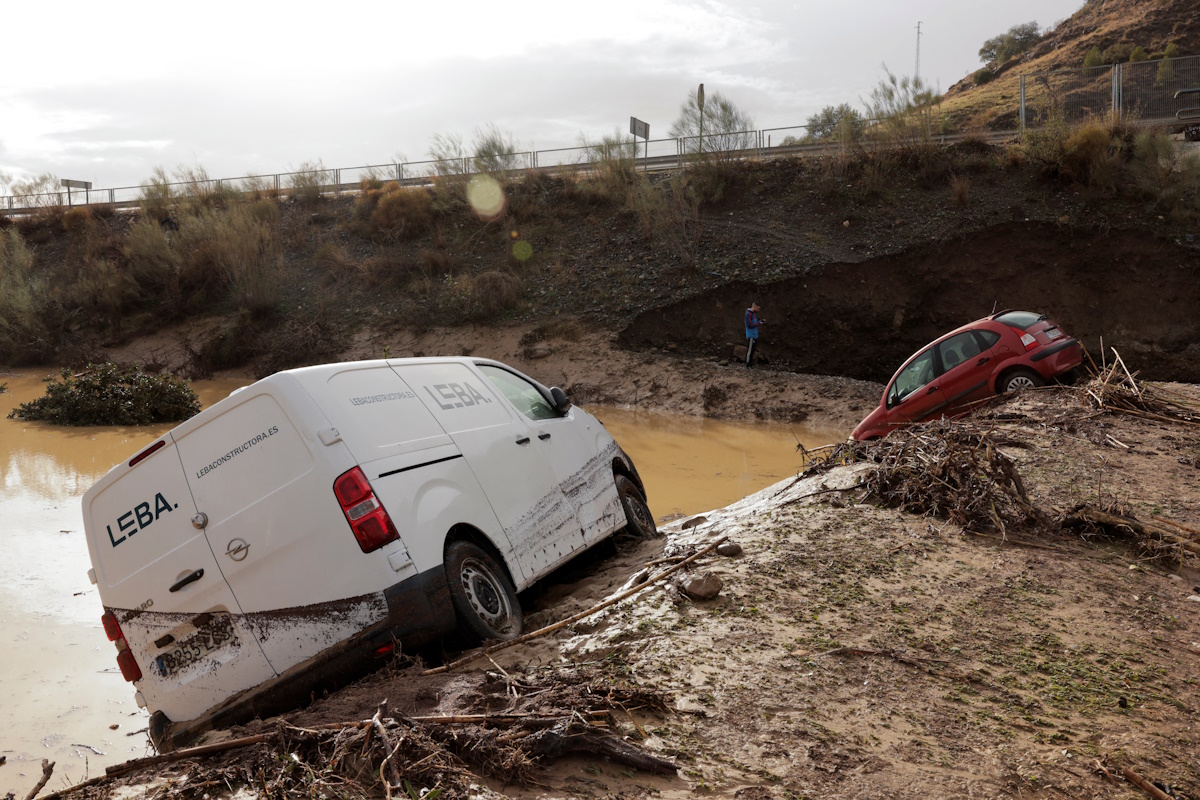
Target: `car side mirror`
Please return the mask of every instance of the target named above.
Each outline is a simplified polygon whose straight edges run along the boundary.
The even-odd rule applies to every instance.
[[[557,386],[550,389],[551,398],[553,402],[553,408],[558,414],[563,415],[567,413],[571,407],[572,403],[563,390]]]

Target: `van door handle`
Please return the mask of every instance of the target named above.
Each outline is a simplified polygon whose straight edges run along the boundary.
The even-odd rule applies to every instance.
[[[990,360],[990,357],[984,357],[977,361],[977,366],[981,366],[986,363]]]
[[[551,434],[547,432],[541,432],[537,434],[539,439],[544,441],[551,438]]]
[[[515,439],[515,443],[519,445],[525,445],[530,443],[530,438],[527,436],[521,436]]]
[[[169,591],[172,593],[176,592],[188,585],[202,578],[205,571],[201,568],[194,571],[178,581],[170,587]]]

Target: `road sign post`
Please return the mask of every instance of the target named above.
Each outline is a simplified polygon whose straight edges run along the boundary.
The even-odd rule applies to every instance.
[[[630,116],[630,132],[635,138],[635,149],[636,147],[636,138],[640,136],[645,140],[645,150],[644,171],[648,171],[648,150],[649,126],[646,122],[639,120],[636,117]],[[634,155],[636,159],[636,148]]]
[[[700,83],[698,88],[697,95],[697,103],[699,111],[699,136],[698,153],[702,156],[703,148],[703,127],[704,105],[704,84]]]
[[[88,193],[92,187],[91,181],[84,181],[68,179],[60,179],[61,185],[67,189],[68,197],[68,205],[72,206],[71,188],[77,188],[85,190],[85,203],[91,202]]]

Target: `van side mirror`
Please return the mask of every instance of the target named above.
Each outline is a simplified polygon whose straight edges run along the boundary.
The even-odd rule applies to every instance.
[[[563,415],[570,409],[572,404],[570,400],[562,389],[558,387],[552,387],[550,390],[551,398],[553,402],[553,408],[558,414]]]

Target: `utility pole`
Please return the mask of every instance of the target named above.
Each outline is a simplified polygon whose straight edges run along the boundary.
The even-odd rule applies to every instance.
[[[920,50],[921,28],[922,22],[918,21],[916,28],[917,32],[916,57],[915,68],[915,79],[919,82],[920,76]]]

